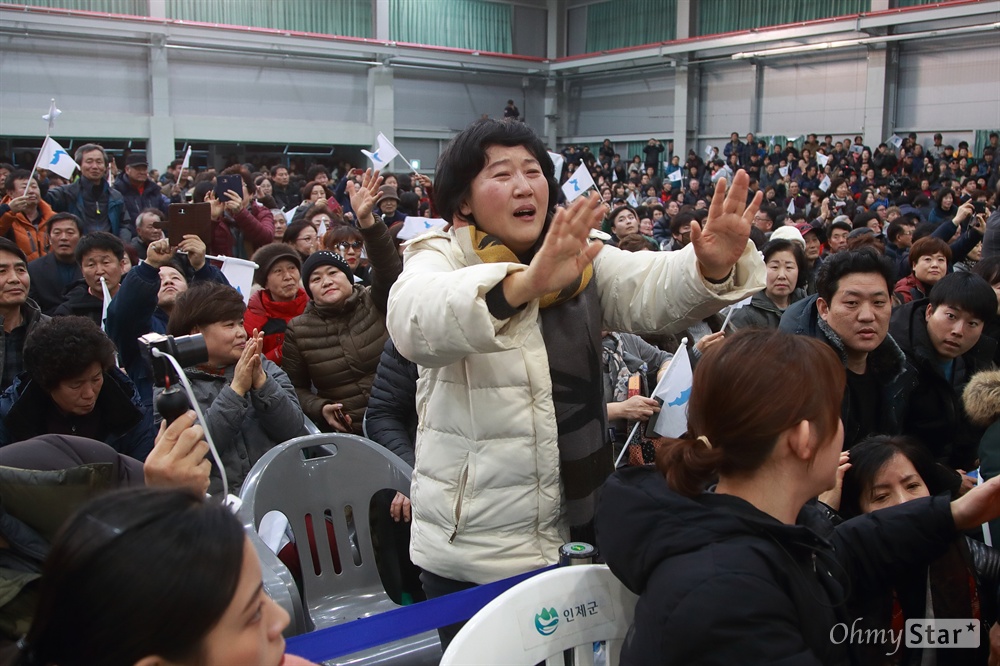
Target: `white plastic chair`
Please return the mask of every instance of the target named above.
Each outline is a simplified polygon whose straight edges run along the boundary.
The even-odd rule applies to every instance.
[[[564,651],[571,650],[576,666],[594,665],[594,643],[604,641],[607,666],[617,665],[622,643],[632,622],[637,597],[620,583],[605,565],[579,565],[563,567],[541,574],[519,584],[497,597],[469,620],[449,646],[440,662],[441,666],[501,664],[531,666],[546,660],[551,666],[564,666]]]
[[[411,468],[388,450],[367,439],[348,434],[328,433],[295,438],[268,451],[252,468],[241,489],[242,513],[246,528],[256,532],[265,513],[279,510],[288,520],[295,537],[304,590],[301,598],[285,567],[272,554],[263,561],[284,574],[280,579],[288,591],[287,603],[303,603],[303,618],[293,617],[300,627],[322,628],[398,608],[384,589],[377,570],[369,520],[369,504],[375,492],[388,488],[409,494]],[[368,665],[390,663],[412,665],[436,664],[441,652],[437,632],[428,632],[344,658],[346,663]],[[327,527],[331,527],[341,570],[336,566]],[[312,522],[314,539],[307,538],[306,521]]]

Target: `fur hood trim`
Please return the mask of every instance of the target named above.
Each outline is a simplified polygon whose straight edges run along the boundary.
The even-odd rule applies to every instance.
[[[963,400],[966,412],[972,421],[980,427],[986,427],[992,424],[1000,415],[1000,370],[986,370],[976,374],[971,378],[963,392]]]

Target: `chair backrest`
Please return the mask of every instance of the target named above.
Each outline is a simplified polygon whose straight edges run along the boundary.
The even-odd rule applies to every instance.
[[[620,583],[605,565],[580,565],[563,567],[540,574],[515,586],[496,598],[471,618],[450,644],[439,664],[443,666],[476,663],[532,666],[553,657],[552,663],[563,664],[564,651],[574,649],[575,664],[594,664],[594,642],[606,641],[607,665],[617,664],[621,646],[633,618],[637,597]]]
[[[306,615],[298,589],[290,571],[262,540],[258,534],[255,523],[248,513],[241,509],[240,514],[247,535],[260,561],[264,589],[268,596],[288,612],[290,617],[289,625],[283,633],[286,638],[309,632],[315,628],[310,618]]]
[[[244,509],[256,528],[267,511],[279,511],[288,519],[298,553],[306,608],[315,626],[319,628],[394,607],[385,591],[378,573],[370,532],[369,509],[373,494],[385,488],[409,494],[411,470],[403,461],[379,445],[358,436],[334,433],[299,437],[273,448],[256,463],[244,483],[241,493]]]

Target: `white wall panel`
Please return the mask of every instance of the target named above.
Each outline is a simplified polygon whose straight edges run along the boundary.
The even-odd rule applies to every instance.
[[[355,122],[367,122],[367,77],[365,68],[345,69],[341,66],[313,61],[297,61],[293,58],[262,58],[170,51],[169,56],[171,115],[176,118],[187,116],[217,116],[225,118],[248,118],[271,119],[276,123],[321,120]]]
[[[394,144],[407,160],[419,160],[421,164],[420,171],[430,173],[434,171],[441,148],[447,142],[437,139],[404,138],[397,135]],[[401,172],[406,168],[401,158],[397,158],[393,163],[392,170],[396,172]]]
[[[397,128],[420,128],[450,132],[458,132],[484,114],[494,118],[502,117],[507,99],[513,99],[521,112],[533,126],[540,128],[542,123],[544,90],[540,81],[531,79],[526,94],[521,89],[522,77],[491,74],[455,74],[400,68],[395,70],[394,80],[395,117]]]
[[[57,98],[59,107],[68,113],[149,114],[148,49],[142,46],[121,45],[114,42],[79,42],[72,44],[28,37],[3,36],[0,40],[0,88],[4,112],[47,110],[50,98]]]
[[[904,44],[900,55],[897,127],[919,130],[952,130],[989,129],[1000,127],[1000,52],[995,35],[987,39],[958,39],[938,40],[917,45]]]
[[[672,132],[674,108],[674,77],[671,69],[668,73],[655,72],[644,76],[630,76],[611,79],[603,78],[591,82],[584,78],[574,80],[570,88],[567,130],[568,135],[580,137],[636,134],[654,136],[663,136]]]
[[[793,136],[810,132],[839,134],[860,132],[864,123],[866,76],[866,61],[857,53],[843,55],[769,61],[763,72],[763,96],[761,104],[761,122],[760,133]]]
[[[752,64],[742,63],[704,66],[701,75],[700,102],[696,128],[699,135],[706,137],[728,137],[733,130],[744,134],[751,126],[751,102],[754,91],[754,73]]]

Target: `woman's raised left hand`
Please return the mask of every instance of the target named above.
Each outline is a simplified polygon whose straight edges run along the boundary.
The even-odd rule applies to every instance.
[[[726,193],[726,178],[721,178],[717,181],[707,217],[703,226],[696,221],[691,224],[691,240],[702,275],[707,279],[719,281],[726,278],[745,250],[753,219],[761,204],[763,193],[758,191],[749,205],[745,204],[749,188],[749,175],[741,168],[734,177],[732,185]]]
[[[379,198],[379,189],[383,180],[378,170],[373,171],[369,169],[364,173],[360,187],[356,186],[354,182],[349,180],[347,184],[347,191],[349,195],[352,208],[356,216],[359,225],[363,228],[371,227],[374,223],[372,212]]]

